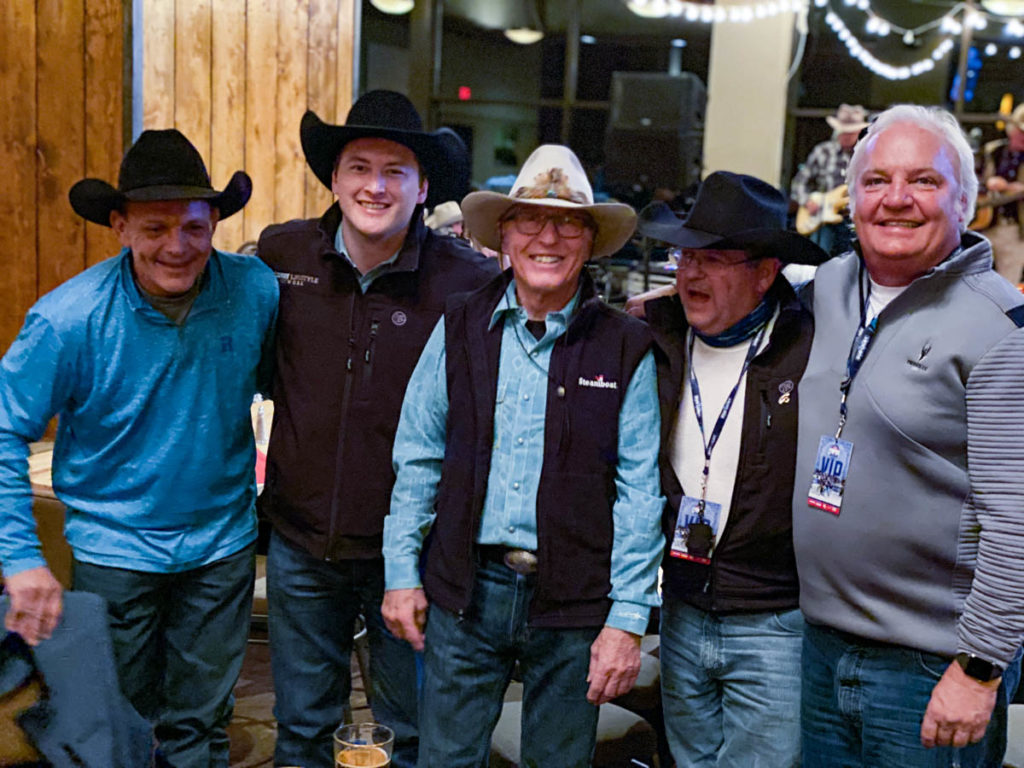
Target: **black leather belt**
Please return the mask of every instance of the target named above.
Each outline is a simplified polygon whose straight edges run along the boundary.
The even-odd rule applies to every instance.
[[[498,545],[481,545],[476,548],[482,561],[491,562],[504,565],[520,575],[531,575],[537,572],[537,557],[535,553],[528,550],[512,548]]]

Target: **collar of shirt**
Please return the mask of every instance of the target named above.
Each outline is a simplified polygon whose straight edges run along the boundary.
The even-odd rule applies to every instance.
[[[388,259],[372,268],[364,274],[360,272],[358,268],[349,256],[345,247],[342,228],[339,223],[335,237],[335,249],[356,271],[359,276],[358,281],[361,292],[365,294],[372,282],[382,275],[392,271],[401,252],[401,247]]]
[[[511,316],[518,325],[523,328],[525,333],[524,342],[540,344],[549,341],[564,333],[579,303],[581,292],[579,287],[566,305],[557,311],[548,313],[545,320],[547,330],[543,338],[537,342],[531,334],[525,330],[528,317],[526,311],[522,308],[517,299],[515,287],[515,279],[509,282],[503,297],[498,303],[493,312],[487,330],[493,329],[495,325],[507,315]]]

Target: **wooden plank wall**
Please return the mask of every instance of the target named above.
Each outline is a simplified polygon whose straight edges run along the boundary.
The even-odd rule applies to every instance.
[[[353,99],[352,67],[356,0],[143,0],[143,22],[137,26],[143,36],[143,128],[177,127],[198,147],[209,167],[214,187],[222,188],[235,170],[243,169],[253,178],[254,194],[244,210],[217,226],[216,247],[233,250],[254,239],[269,223],[318,215],[332,202],[331,193],[318,182],[306,166],[299,141],[299,121],[308,107],[329,123],[343,122]]]
[[[235,170],[245,169],[254,180],[254,197],[246,209],[219,225],[215,243],[219,248],[236,249],[272,222],[319,214],[333,199],[305,166],[298,135],[299,118],[308,106],[328,122],[342,122],[353,99],[352,66],[357,0],[142,0],[143,19],[131,19],[132,0],[0,0],[0,145],[0,165],[6,178],[0,188],[0,250],[3,266],[0,282],[0,355],[12,342],[35,299],[89,266],[116,253],[119,245],[109,228],[83,222],[68,206],[67,191],[74,182],[89,175],[115,183],[131,120],[125,109],[132,50],[125,47],[132,31],[143,38],[143,128],[179,127],[201,151],[216,188],[222,188]]]
[[[0,166],[5,176],[0,188],[0,252],[3,264],[0,286],[0,354],[8,348],[21,326],[25,313],[39,296],[90,265],[116,253],[118,244],[110,229],[86,223],[71,211],[66,194],[72,184],[87,175],[116,181],[123,147],[125,0],[16,0],[0,3],[0,105]]]

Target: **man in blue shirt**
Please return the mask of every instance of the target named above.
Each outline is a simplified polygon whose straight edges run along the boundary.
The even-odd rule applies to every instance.
[[[228,766],[227,725],[232,715],[232,691],[241,667],[251,603],[256,532],[254,447],[248,407],[262,382],[261,367],[272,338],[279,291],[272,272],[257,259],[214,251],[211,239],[218,221],[242,209],[252,192],[249,177],[238,171],[223,191],[214,190],[199,153],[178,130],[145,131],[123,159],[117,188],[94,178],[78,182],[69,193],[72,207],[87,220],[114,228],[124,248],[118,256],[95,265],[40,299],[28,314],[23,329],[0,363],[0,556],[11,604],[4,625],[33,645],[48,639],[60,623],[62,590],[43,559],[33,517],[27,459],[30,441],[39,439],[53,415],[60,415],[53,462],[53,487],[67,509],[65,533],[74,555],[73,588],[106,598],[121,688],[137,710],[154,724],[162,753],[176,767]]]
[[[594,747],[598,706],[630,690],[640,667],[639,642],[657,599],[656,583],[661,551],[657,456],[659,421],[654,365],[647,328],[602,304],[583,268],[587,258],[615,253],[629,238],[637,221],[633,209],[621,204],[594,204],[591,188],[576,156],[566,146],[544,145],[529,156],[510,194],[473,192],[462,202],[467,224],[484,245],[507,255],[512,270],[474,293],[450,299],[411,377],[395,442],[396,483],[384,535],[386,593],[382,612],[391,631],[425,652],[419,766],[479,766],[486,757],[506,686],[517,661],[524,683],[523,764],[587,767]],[[418,564],[425,549],[422,583]]]

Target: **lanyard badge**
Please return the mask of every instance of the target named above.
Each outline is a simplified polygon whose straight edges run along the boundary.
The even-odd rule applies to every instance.
[[[700,388],[694,371],[693,358],[694,335],[690,336],[688,370],[693,408],[701,435],[705,459],[701,480],[701,497],[685,496],[681,500],[670,552],[671,556],[709,565],[711,554],[720,533],[722,504],[706,500],[712,452],[721,434],[743,378],[762,341],[767,325],[752,340],[737,381],[724,402],[709,439],[705,436]]]
[[[878,320],[877,316],[865,323],[865,318],[871,294],[862,305],[860,324],[852,342],[847,361],[846,374],[840,385],[840,411],[837,429],[834,435],[823,435],[820,439],[807,501],[809,506],[839,515],[852,456],[853,443],[840,438],[847,420],[847,399],[854,379],[867,355],[876,333]]]

